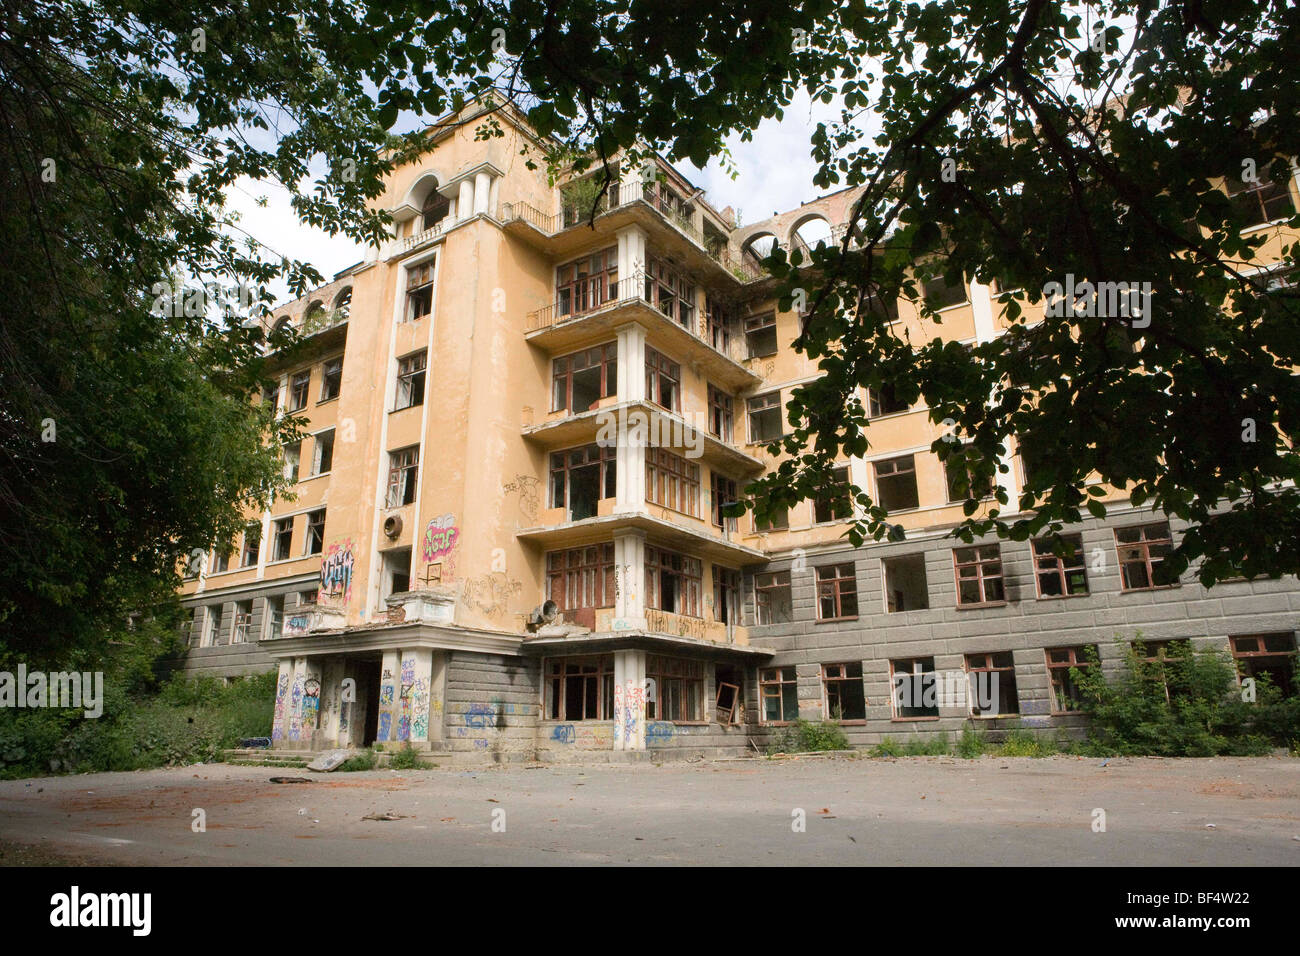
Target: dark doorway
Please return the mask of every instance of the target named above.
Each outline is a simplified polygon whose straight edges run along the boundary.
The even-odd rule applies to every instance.
[[[381,660],[377,658],[358,660],[353,664],[353,671],[356,676],[357,688],[365,688],[365,711],[362,742],[363,746],[369,746],[375,742],[377,735],[380,691]]]

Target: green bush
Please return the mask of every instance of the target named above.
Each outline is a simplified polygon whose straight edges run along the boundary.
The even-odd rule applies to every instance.
[[[377,764],[377,752],[373,749],[368,749],[347,759],[335,769],[339,772],[355,772],[373,770]]]
[[[974,759],[984,754],[988,749],[988,744],[984,732],[976,730],[970,723],[963,726],[961,735],[957,742],[955,749],[956,755],[964,759]]]
[[[1257,700],[1250,702],[1242,700],[1232,659],[1218,648],[1194,651],[1186,641],[1171,644],[1162,660],[1148,661],[1140,638],[1131,646],[1123,643],[1124,665],[1120,673],[1107,680],[1099,665],[1070,670],[1081,692],[1083,711],[1090,719],[1085,751],[1092,754],[1179,756],[1261,755],[1276,747],[1292,747],[1300,737],[1300,699],[1287,699],[1263,677],[1257,682]]]
[[[1058,748],[1050,741],[1026,729],[1010,730],[996,751],[998,756],[1007,757],[1045,757],[1057,752]]]
[[[880,742],[872,748],[871,753],[872,757],[902,757],[905,753],[905,748],[896,739],[891,736],[885,736]]]
[[[59,772],[119,771],[218,760],[222,751],[237,746],[239,738],[270,735],[276,675],[271,672],[234,681],[228,687],[213,679],[173,678],[152,695],[144,691],[130,695],[115,675],[105,674],[103,716],[93,719],[64,710],[0,711],[0,777],[12,778]]]
[[[833,721],[824,721],[817,723],[801,719],[782,729],[770,742],[767,751],[769,755],[780,753],[815,752],[852,749],[841,727]]]
[[[401,770],[418,769],[421,765],[417,752],[408,744],[392,755],[387,766],[393,769]]]

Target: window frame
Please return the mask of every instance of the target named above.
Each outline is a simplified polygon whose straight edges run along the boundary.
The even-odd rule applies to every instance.
[[[593,408],[604,399],[617,394],[618,345],[616,340],[554,358],[551,367],[551,412],[566,411],[570,414],[580,414]],[[575,409],[573,395],[573,379],[575,374],[599,367],[601,382],[597,399],[586,409]],[[563,381],[564,403],[558,404],[560,381]],[[591,360],[592,353],[601,353],[595,361]],[[577,365],[577,360],[582,360],[587,364]]]
[[[648,401],[667,411],[676,413],[680,411],[682,399],[682,377],[680,364],[667,357],[652,347],[646,346],[645,354],[646,397]],[[664,382],[672,383],[671,404],[666,406],[660,401],[661,395],[659,386]]]
[[[851,561],[818,566],[815,571],[816,621],[827,623],[858,620],[860,614],[855,563]],[[834,614],[829,616],[825,615],[823,603],[826,599],[831,601]],[[846,613],[846,603],[850,598],[852,603],[852,613]]]
[[[822,663],[820,671],[822,698],[823,719],[837,722],[843,725],[865,725],[868,700],[865,689],[862,661]],[[851,685],[856,682],[862,698],[862,717],[845,717],[843,706],[843,689],[840,685]],[[840,703],[840,715],[835,715],[831,701],[833,690]],[[856,675],[850,672],[854,669],[857,671]],[[832,675],[832,670],[838,672]]]
[[[398,359],[393,412],[399,411],[423,405],[426,397],[427,381],[427,364],[428,352],[427,348],[407,354]]]
[[[696,557],[653,545],[646,545],[644,561],[645,591],[644,601],[647,608],[684,617],[703,618],[702,586],[702,560]],[[680,579],[676,592],[684,609],[673,610],[663,607],[663,575],[667,575]]]
[[[999,543],[993,544],[973,545],[952,549],[956,598],[956,607],[961,608],[994,607],[1008,604],[1005,570]],[[979,590],[980,601],[964,601],[962,595],[962,582],[974,580]],[[1001,591],[1001,597],[990,599],[986,582],[997,582]],[[976,568],[975,578],[961,576],[962,568]],[[962,552],[976,552],[972,560],[963,560],[960,556]],[[997,564],[997,574],[986,573],[986,566]],[[991,549],[996,552],[996,557],[988,557],[983,554]]]
[[[1048,683],[1050,708],[1053,715],[1065,715],[1082,713],[1082,707],[1075,695],[1070,695],[1069,700],[1076,704],[1072,707],[1063,706],[1061,692],[1067,687],[1076,692],[1077,688],[1069,674],[1071,668],[1081,669],[1100,665],[1100,660],[1088,660],[1086,652],[1089,647],[1097,654],[1097,646],[1086,644],[1044,648],[1044,657],[1049,679]],[[1070,657],[1066,662],[1053,662],[1052,657],[1053,653],[1066,654]],[[1065,675],[1058,680],[1058,675]]]
[[[797,669],[792,664],[787,666],[759,668],[759,724],[763,726],[786,726],[799,720]],[[778,701],[777,710],[782,716],[778,719],[769,719],[767,715],[767,702],[773,699]],[[793,716],[786,715],[793,710]]]
[[[1037,599],[1050,600],[1089,596],[1091,588],[1087,573],[1087,564],[1081,534],[1066,534],[1059,536],[1064,540],[1075,542],[1074,555],[1070,558],[1056,555],[1051,548],[1051,542],[1045,538],[1031,538],[1031,554]],[[1054,594],[1045,593],[1043,587],[1043,577],[1054,575],[1058,581],[1062,591]],[[1082,591],[1071,590],[1069,574],[1077,572],[1083,575]],[[1077,560],[1077,567],[1073,564],[1066,565],[1067,560],[1073,562]],[[1040,546],[1046,547],[1046,553],[1040,553]]]
[[[320,393],[317,404],[328,402],[337,399],[341,392],[341,386],[344,356],[340,354],[323,361]]]
[[[385,495],[385,509],[391,509],[413,504],[418,496],[420,453],[421,445],[415,444],[390,451],[387,489]],[[395,496],[395,491],[401,492]]]
[[[1169,589],[1180,585],[1177,581],[1166,584],[1155,584],[1155,569],[1173,549],[1172,529],[1166,520],[1126,526],[1112,529],[1120,573],[1121,593],[1130,593]],[[1130,565],[1136,566],[1140,561],[1147,583],[1142,586],[1130,586],[1128,569]],[[1164,546],[1168,551],[1156,561],[1152,561],[1151,550],[1153,546]],[[1121,532],[1138,532],[1138,541],[1121,541]],[[1165,536],[1158,538],[1147,537],[1147,531],[1163,528]],[[1131,558],[1125,561],[1124,550],[1141,551],[1140,558]]]

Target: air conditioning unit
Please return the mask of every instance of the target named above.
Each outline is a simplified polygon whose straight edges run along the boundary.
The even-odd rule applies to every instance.
[[[383,533],[390,539],[397,539],[401,534],[403,527],[403,523],[401,517],[397,515],[393,515],[386,518],[383,525]]]
[[[554,621],[558,615],[559,609],[557,604],[553,600],[548,600],[529,613],[528,624],[530,628],[535,629],[544,624],[548,624]]]

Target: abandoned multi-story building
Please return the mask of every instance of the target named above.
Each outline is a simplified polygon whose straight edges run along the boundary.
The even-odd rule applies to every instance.
[[[759,526],[721,508],[774,462],[764,446],[787,427],[783,401],[818,368],[792,346],[800,317],[779,309],[761,261],[773,242],[789,249],[840,238],[857,192],[841,191],[744,227],[665,162],[615,181],[588,218],[595,196],[581,180],[558,187],[519,157],[534,137],[516,113],[499,110],[502,138],[475,139],[471,111],[431,128],[433,151],[392,175],[381,204],[397,222],[394,238],[308,296],[275,309],[274,320],[296,325],[308,348],[280,366],[280,389],[262,398],[310,421],[307,437],[282,455],[297,496],[278,502],[185,583],[183,601],[194,610],[187,670],[228,677],[278,668],[273,746],[309,750],[376,743],[491,759],[556,758],[579,752],[719,753],[748,748],[796,718],[838,720],[854,745],[965,726],[1073,728],[1081,722],[1070,667],[1089,666],[1088,647],[1109,667],[1136,638],[1155,656],[1177,639],[1225,647],[1246,675],[1266,671],[1291,690],[1300,592],[1294,579],[1157,586],[1151,576],[1181,528],[1113,493],[1107,518],[1077,525],[1072,559],[1035,543],[990,539],[967,546],[945,534],[962,519],[966,490],[931,451],[943,427],[886,391],[860,396],[871,414],[869,455],[841,461],[842,474],[889,508],[906,539],[852,548],[842,536],[854,505],[833,496],[806,502]],[[974,282],[925,289],[942,310],[938,325],[905,299],[889,307],[894,320],[924,339],[986,342],[1008,326],[996,289]],[[1271,281],[1297,193],[1295,180],[1237,194],[1272,234],[1256,270]],[[996,675],[996,694],[906,692],[954,686],[938,675]],[[1024,464],[1013,447],[1002,480],[1016,502]]]

